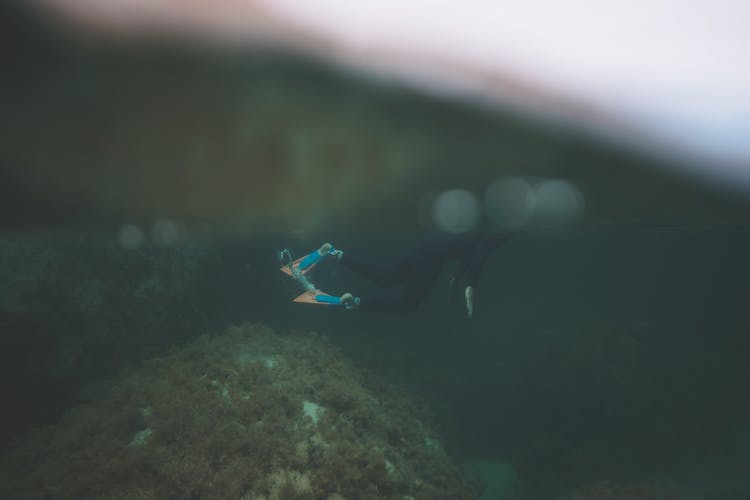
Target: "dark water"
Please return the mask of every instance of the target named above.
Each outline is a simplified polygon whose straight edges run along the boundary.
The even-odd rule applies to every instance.
[[[605,479],[624,483],[648,480],[694,492],[745,492],[750,404],[745,396],[750,345],[745,307],[750,275],[744,262],[750,248],[750,233],[743,227],[682,227],[669,230],[626,226],[614,228],[572,228],[522,233],[497,250],[486,264],[477,291],[475,318],[466,319],[460,290],[449,289],[447,268],[417,313],[408,316],[334,310],[291,303],[299,288],[277,269],[276,251],[285,246],[299,252],[317,247],[318,241],[287,236],[213,241],[209,243],[123,250],[111,241],[112,233],[85,230],[39,231],[25,239],[16,235],[4,238],[3,355],[4,440],[40,423],[55,423],[66,408],[88,398],[85,387],[204,333],[246,320],[268,324],[277,331],[310,330],[326,334],[356,364],[407,390],[435,413],[446,447],[457,461],[511,464],[517,475],[515,490],[524,498],[550,498],[572,488]],[[330,235],[338,248],[387,262],[419,238],[412,235],[381,238],[355,231]],[[332,262],[316,269],[315,282],[332,293],[371,291],[373,285]]]
[[[629,480],[652,477],[716,491],[744,483],[749,405],[743,391],[750,372],[747,361],[750,342],[744,305],[750,286],[744,261],[750,246],[750,233],[742,227],[679,228],[671,231],[631,227],[530,233],[519,236],[496,251],[483,272],[477,293],[476,318],[465,319],[460,292],[447,287],[448,271],[415,316],[382,316],[365,313],[331,315],[328,311],[275,304],[268,295],[268,323],[328,332],[362,365],[385,374],[425,396],[439,416],[450,445],[463,456],[512,461],[530,482],[535,495],[550,496],[564,486],[603,478]],[[386,243],[355,235],[339,235],[338,247],[383,258],[397,255],[401,243],[397,238]],[[346,271],[323,268],[335,291],[369,287]],[[234,257],[239,261],[270,256],[272,245]],[[236,297],[248,297],[247,282],[238,279]],[[238,300],[234,313],[240,316],[251,307]]]
[[[180,52],[180,58],[196,58],[175,79],[153,69],[164,55],[83,50],[21,16],[4,31],[24,48],[13,55],[14,77],[3,82],[3,102],[13,111],[0,121],[3,129],[0,267],[0,441],[6,454],[35,426],[57,423],[67,410],[94,397],[107,380],[207,333],[244,321],[264,323],[276,331],[313,330],[328,336],[357,365],[404,389],[434,412],[446,449],[456,463],[483,470],[484,498],[550,498],[600,480],[623,485],[645,482],[711,498],[749,497],[750,403],[745,390],[750,376],[747,300],[750,295],[748,200],[672,173],[659,162],[541,123],[427,98],[399,88],[379,86],[313,63],[277,55],[249,56],[246,63]],[[420,240],[429,230],[418,222],[418,201],[425,193],[459,187],[479,192],[499,173],[565,179],[579,186],[587,204],[577,224],[526,228],[488,259],[477,290],[475,318],[466,319],[461,291],[449,289],[447,268],[416,314],[375,314],[293,304],[298,287],[278,271],[277,251],[286,247],[299,256],[328,240],[345,251],[386,262]],[[334,294],[370,291],[374,285],[331,262],[316,270],[315,283]],[[252,140],[244,144],[242,103],[265,92],[273,96],[256,108]],[[289,190],[300,164],[317,175],[300,189]],[[123,225],[143,228],[143,241],[122,243]],[[170,101],[169,88],[183,89],[177,101]],[[313,138],[298,148],[297,135]],[[656,498],[639,492],[622,498]],[[511,480],[491,480],[505,470]],[[129,112],[120,122],[112,115]]]

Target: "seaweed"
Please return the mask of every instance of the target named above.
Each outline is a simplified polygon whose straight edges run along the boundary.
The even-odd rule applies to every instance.
[[[27,498],[240,498],[248,500],[359,498],[476,498],[477,492],[461,478],[459,470],[440,447],[430,446],[436,435],[428,414],[399,391],[350,364],[337,349],[318,334],[306,332],[279,334],[262,325],[242,324],[215,336],[205,335],[163,357],[156,358],[104,385],[96,398],[69,411],[58,424],[29,431],[0,458],[0,497]]]

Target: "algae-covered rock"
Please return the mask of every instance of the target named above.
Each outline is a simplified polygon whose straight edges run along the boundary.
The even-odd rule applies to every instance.
[[[459,470],[439,447],[425,445],[437,438],[427,415],[402,394],[356,369],[319,334],[297,332],[280,336],[264,326],[245,324],[215,336],[204,336],[184,348],[154,360],[103,387],[100,395],[68,412],[59,424],[32,431],[17,441],[0,461],[0,498],[220,498],[269,499],[306,498],[474,498],[477,494],[462,479]]]

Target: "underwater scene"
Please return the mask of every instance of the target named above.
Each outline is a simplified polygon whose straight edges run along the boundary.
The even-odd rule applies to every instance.
[[[52,1],[0,7],[3,65],[0,92],[0,499],[223,499],[750,500],[750,264],[750,189],[740,181],[711,179],[711,159],[638,146],[604,118],[554,95],[523,91],[517,102],[496,104],[473,96],[427,91],[412,82],[384,77],[281,44],[193,43],[173,34],[125,39],[71,27]],[[529,112],[524,98],[543,103]]]

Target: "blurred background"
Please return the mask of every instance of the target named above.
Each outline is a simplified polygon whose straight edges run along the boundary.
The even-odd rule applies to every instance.
[[[742,1],[516,2],[218,0],[37,0],[0,6],[0,237],[1,445],[35,425],[54,422],[95,383],[198,335],[241,320],[265,322],[277,330],[316,330],[331,336],[356,362],[428,401],[457,460],[507,465],[523,498],[549,498],[587,482],[653,480],[706,494],[748,491],[742,458],[750,448],[750,405],[743,395],[750,345],[747,320],[750,183],[750,38],[745,27],[750,5]],[[298,256],[327,240],[344,249],[388,257],[434,230],[459,233],[475,229],[514,230],[520,234],[488,262],[477,297],[477,317],[467,323],[459,298],[439,286],[416,315],[407,317],[336,314],[289,303],[297,288],[277,271],[276,251],[289,247]],[[333,293],[370,286],[347,273],[324,268],[318,278]]]

